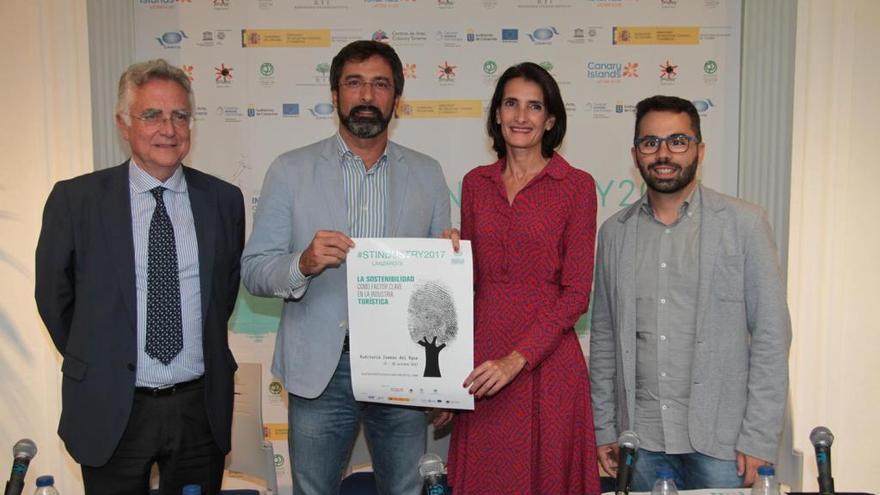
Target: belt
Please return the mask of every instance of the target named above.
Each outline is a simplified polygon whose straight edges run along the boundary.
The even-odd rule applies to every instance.
[[[182,392],[187,390],[201,387],[204,381],[204,377],[200,377],[191,381],[181,382],[170,386],[153,388],[149,387],[135,387],[135,393],[155,397],[160,397],[173,395],[178,392]]]
[[[344,339],[342,349],[342,353],[347,353],[350,351],[350,347],[349,336],[347,333]]]

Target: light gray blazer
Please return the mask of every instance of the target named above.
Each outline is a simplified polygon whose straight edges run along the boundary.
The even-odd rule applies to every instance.
[[[759,207],[701,186],[703,209],[701,215],[696,347],[693,359],[688,427],[691,444],[697,452],[721,459],[735,459],[736,451],[770,461],[775,461],[781,431],[788,384],[788,355],[791,336],[790,319],[775,245],[765,213]],[[592,398],[597,445],[614,442],[621,431],[632,428],[634,422],[636,351],[636,230],[639,206],[637,202],[606,220],[599,233],[590,347],[590,363]]]
[[[340,357],[344,337],[348,328],[346,277],[346,267],[330,268],[309,280],[304,288],[292,292],[289,287],[291,264],[305,250],[318,230],[335,230],[349,235],[349,229],[341,163],[337,148],[337,137],[333,136],[308,146],[282,154],[271,165],[265,177],[252,232],[242,256],[242,279],[249,292],[257,296],[285,298],[276,342],[272,368],[273,374],[281,379],[288,392],[307,398],[318,397],[329,383]],[[435,159],[388,141],[387,148],[388,164],[390,168],[385,237],[437,237],[450,226],[450,197],[441,167]]]

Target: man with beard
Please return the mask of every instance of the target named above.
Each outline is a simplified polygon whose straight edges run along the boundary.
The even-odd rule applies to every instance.
[[[642,440],[631,488],[638,491],[651,490],[657,468],[672,468],[678,487],[688,489],[752,486],[758,466],[775,461],[782,425],[788,382],[788,355],[791,331],[783,281],[772,234],[764,212],[758,207],[702,186],[695,177],[705,153],[697,110],[691,102],[677,97],[653,96],[637,104],[633,160],[648,188],[642,199],[609,218],[599,231],[590,348],[590,366],[595,427],[600,463],[607,472],[617,474],[617,434],[633,429]]]
[[[354,244],[351,237],[437,237],[450,226],[450,198],[440,165],[430,157],[388,141],[388,126],[405,84],[400,59],[391,47],[380,42],[356,41],[343,48],[333,59],[330,72],[332,97],[339,116],[338,134],[314,144],[282,154],[270,166],[264,182],[252,232],[242,257],[242,274],[245,286],[253,295],[285,299],[276,343],[272,372],[282,380],[289,394],[289,445],[295,494],[336,494],[361,421],[363,420],[379,491],[385,494],[418,494],[422,488],[416,465],[426,446],[426,417],[420,409],[355,402],[350,379],[345,258]]]

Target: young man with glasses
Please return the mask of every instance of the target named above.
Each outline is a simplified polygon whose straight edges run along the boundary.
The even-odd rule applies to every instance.
[[[345,260],[354,237],[437,237],[450,226],[450,197],[440,165],[432,158],[389,141],[387,128],[403,90],[404,80],[401,61],[390,46],[376,41],[356,41],[343,48],[332,60],[330,73],[331,95],[339,117],[338,133],[324,140],[280,155],[270,166],[262,188],[253,230],[244,252],[241,269],[246,288],[256,296],[284,298],[272,370],[289,392],[289,444],[295,494],[336,494],[361,422],[364,424],[380,494],[418,494],[422,490],[417,464],[426,447],[426,416],[415,408],[355,402],[350,377]]]
[[[190,149],[190,130],[193,95],[186,73],[161,59],[131,65],[120,78],[116,115],[117,128],[131,150],[131,158],[121,165],[57,183],[47,199],[36,256],[36,301],[41,316],[62,358],[62,412],[58,431],[72,457],[81,464],[86,494],[148,494],[151,466],[159,464],[161,494],[179,494],[185,484],[199,483],[204,493],[218,493],[230,442],[235,364],[227,342],[227,324],[238,293],[240,257],[244,242],[244,202],[239,188],[181,164]]]
[[[705,154],[698,111],[690,101],[671,96],[652,96],[637,104],[634,144],[630,153],[648,189],[640,200],[609,218],[599,231],[590,348],[592,399],[600,463],[605,470],[615,475],[617,464],[616,436],[625,430],[634,430],[642,440],[631,489],[644,492],[651,489],[657,467],[672,467],[679,488],[692,489],[749,486],[755,481],[757,467],[775,460],[782,426],[788,383],[788,355],[791,331],[783,281],[772,234],[764,212],[758,207],[701,185],[696,176]]]

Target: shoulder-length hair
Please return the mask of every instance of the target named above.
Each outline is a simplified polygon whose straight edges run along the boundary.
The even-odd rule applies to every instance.
[[[555,118],[554,126],[542,135],[542,155],[546,158],[551,157],[555,149],[562,143],[566,130],[566,112],[559,88],[553,77],[543,67],[531,62],[524,62],[508,68],[501,76],[498,81],[492,98],[487,120],[487,131],[493,142],[493,148],[499,158],[505,157],[507,149],[500,125],[496,120],[496,115],[503,99],[505,84],[512,79],[522,78],[540,85],[543,94],[544,103],[549,115]]]

